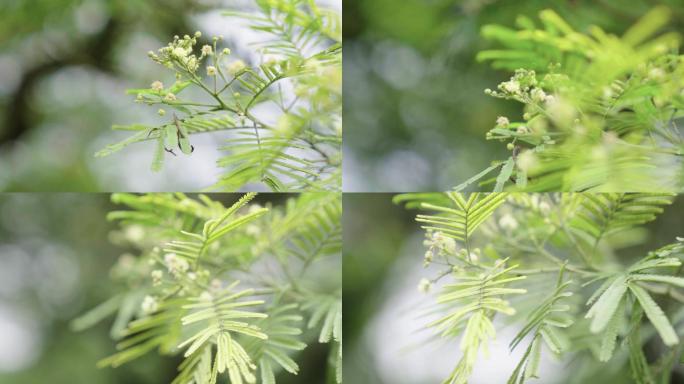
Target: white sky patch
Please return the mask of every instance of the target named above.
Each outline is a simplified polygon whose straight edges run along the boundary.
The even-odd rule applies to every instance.
[[[0,372],[10,372],[19,371],[28,367],[39,357],[40,351],[40,331],[38,325],[33,318],[24,314],[15,308],[10,307],[0,302],[0,339],[3,343],[0,343]]]

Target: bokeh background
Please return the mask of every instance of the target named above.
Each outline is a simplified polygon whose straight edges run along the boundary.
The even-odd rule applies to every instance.
[[[417,212],[392,203],[392,194],[378,193],[372,194],[350,193],[343,196],[344,214],[343,294],[345,347],[344,352],[344,383],[403,384],[438,384],[447,377],[460,357],[458,344],[459,340],[437,341],[432,338],[433,332],[425,329],[426,319],[423,315],[431,303],[433,296],[420,293],[417,289],[420,279],[428,276],[423,267],[424,233],[414,218]],[[488,359],[481,354],[469,384],[505,383],[519,361],[524,348],[519,348],[511,355],[507,346],[519,330],[515,325],[497,329],[497,337],[490,345]],[[546,353],[542,354],[541,379],[530,381],[539,384],[600,383],[633,384],[628,366],[607,364],[592,377],[579,377],[568,361],[557,361]],[[676,236],[682,236],[684,228],[684,195],[679,197],[657,219],[646,227],[645,240],[642,244],[621,250],[620,257],[626,260],[642,256],[648,251],[672,242]],[[678,372],[671,384],[684,383],[684,366],[679,365]]]
[[[131,235],[117,230],[117,224],[106,221],[105,216],[110,210],[123,208],[111,203],[109,194],[42,193],[0,193],[0,384],[50,383],[54,384],[95,383],[99,384],[146,383],[155,384],[170,383],[177,374],[177,367],[183,357],[161,357],[155,352],[116,369],[96,367],[97,361],[112,354],[115,350],[110,331],[114,318],[109,318],[94,327],[81,332],[74,332],[69,326],[70,321],[121,291],[110,279],[111,268],[126,259],[120,256],[135,250],[126,246],[125,237]],[[302,383],[323,384],[327,365],[326,348],[312,345],[297,358],[301,369],[298,376],[284,374],[278,377],[278,383],[289,384]],[[259,194],[254,201],[263,205],[268,201],[279,206],[292,194]],[[241,194],[210,194],[211,199],[220,201],[227,206],[237,201]]]
[[[679,0],[515,0],[345,0],[343,9],[345,53],[344,64],[344,191],[367,192],[434,191],[452,188],[490,165],[490,161],[509,156],[504,146],[497,142],[485,142],[485,133],[493,127],[497,116],[521,116],[521,104],[485,96],[484,91],[511,77],[509,73],[492,70],[487,63],[476,63],[475,56],[478,51],[492,46],[478,34],[483,25],[495,23],[513,27],[517,15],[523,14],[535,19],[541,9],[553,8],[576,29],[584,32],[590,24],[597,25],[612,33],[621,34],[646,11],[657,5],[666,5],[672,9],[672,28],[682,31],[684,27],[684,3]]]
[[[154,142],[133,145],[110,157],[94,159],[93,154],[106,145],[128,137],[128,132],[111,132],[111,124],[152,123],[161,121],[156,108],[133,103],[134,96],[124,94],[126,89],[147,87],[155,80],[173,84],[173,74],[148,59],[147,52],[164,46],[176,35],[193,34],[197,29],[204,33],[200,46],[214,35],[224,34],[226,45],[241,58],[256,60],[253,43],[263,40],[261,36],[219,13],[226,8],[247,9],[254,6],[254,0],[0,0],[0,191],[200,191],[214,183],[221,171],[214,162],[222,155],[216,148],[228,137],[218,133],[192,136],[197,150],[190,156],[167,156],[163,172],[155,173],[150,171]],[[341,0],[316,0],[323,6],[341,8]]]

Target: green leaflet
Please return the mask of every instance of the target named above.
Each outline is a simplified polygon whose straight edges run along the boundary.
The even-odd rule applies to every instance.
[[[179,140],[179,147],[183,153],[189,155],[192,153],[194,149],[190,143],[189,138],[186,136],[182,136]]]
[[[569,349],[569,342],[566,337],[557,331],[555,327],[543,327],[539,330],[541,335],[546,344],[553,353],[559,354]]]
[[[611,284],[588,311],[585,317],[591,319],[592,319],[590,329],[592,333],[598,333],[603,331],[613,317],[618,308],[623,297],[627,289],[627,277],[622,275],[613,279]]]
[[[620,300],[620,304],[602,334],[601,339],[601,345],[599,355],[599,360],[605,362],[611,359],[615,350],[616,342],[624,316],[625,300]]]
[[[177,129],[176,133],[178,137],[178,145],[181,150],[184,154],[190,155],[193,151],[193,147],[191,145],[189,141],[189,136],[187,131],[183,125],[183,123],[177,119],[174,113],[174,123]]]
[[[102,303],[70,322],[70,327],[75,331],[81,331],[91,327],[113,314],[119,309],[122,301],[122,295],[116,295]]]
[[[338,384],[342,383],[343,379],[343,361],[342,342],[338,343],[337,353],[335,357],[335,377],[336,381]]]
[[[664,343],[670,347],[679,343],[679,337],[662,310],[652,298],[644,289],[637,285],[632,283],[629,286],[630,291],[634,294],[646,315],[658,332]]]
[[[524,188],[526,187],[528,182],[527,175],[526,171],[519,169],[518,170],[516,176],[516,186],[519,188]]]
[[[302,310],[313,310],[307,326],[310,329],[320,326],[320,330],[318,340],[321,343],[327,343],[333,340],[337,341],[341,341],[342,333],[342,299],[334,295],[319,295],[311,298],[306,304],[302,306]]]
[[[630,328],[631,330],[627,338],[627,342],[629,349],[629,359],[632,376],[637,384],[655,384],[650,366],[649,365],[642,349],[642,343],[640,331],[643,314],[641,307],[636,306],[632,312],[630,323]]]
[[[176,126],[172,125],[173,124],[169,124],[164,127],[164,134],[166,147],[171,150],[176,149],[179,145],[179,137],[178,132]]]
[[[163,136],[161,136],[155,140],[157,144],[154,154],[154,156],[151,167],[152,171],[157,172],[161,170],[163,166],[164,157],[166,148],[164,142]]]
[[[121,150],[127,146],[133,143],[139,142],[145,140],[149,135],[148,131],[139,131],[133,135],[118,143],[112,144],[107,146],[101,150],[95,153],[95,157],[103,157],[108,156],[112,154]]]
[[[453,188],[453,192],[460,192],[467,188],[471,184],[479,180],[494,170],[500,167],[502,164],[494,164],[464,182]]]
[[[504,164],[501,171],[497,177],[495,186],[493,192],[497,193],[503,191],[504,185],[509,179],[512,173],[513,169],[515,165],[515,161],[511,156]]]
[[[536,336],[530,344],[508,380],[506,384],[523,384],[527,379],[537,377],[538,371],[538,367],[541,356],[541,344],[540,340],[541,336]]]
[[[289,355],[289,353],[303,350],[307,345],[298,339],[302,332],[300,328],[303,318],[299,313],[295,304],[283,305],[275,304],[268,312],[268,317],[256,323],[263,331],[269,335],[268,340],[252,339],[245,340],[245,349],[259,361],[261,383],[275,382],[275,371],[283,369],[292,374],[296,375],[299,371],[299,366]]]
[[[338,384],[342,382],[342,343],[342,298],[341,292],[336,294],[318,295],[312,296],[302,307],[303,310],[310,311],[311,315],[306,328],[313,329],[320,325],[320,330],[318,338],[318,343],[330,343],[333,347],[329,361],[330,365],[335,372],[334,376]]]
[[[670,10],[664,6],[660,6],[652,9],[639,20],[636,24],[629,28],[622,37],[625,42],[630,45],[635,46],[652,37],[656,32],[662,28],[669,22],[670,16]]]
[[[562,282],[565,269],[565,264],[559,269],[557,285],[554,292],[528,315],[526,324],[510,343],[511,352],[524,340],[527,335],[533,332],[533,339],[508,381],[509,384],[522,384],[528,379],[537,377],[541,352],[542,339],[546,343],[548,348],[555,353],[560,353],[569,347],[569,343],[564,335],[558,332],[554,328],[571,326],[572,322],[557,317],[568,311],[569,307],[559,302],[572,296],[572,292],[567,290],[573,281]]]
[[[640,274],[633,276],[632,280],[640,281],[651,282],[665,283],[684,288],[684,277],[668,276],[662,275]]]
[[[404,204],[406,208],[413,209],[418,209],[425,203],[440,206],[445,206],[450,204],[451,199],[449,199],[445,193],[402,193],[394,196],[392,200],[394,204]]]
[[[537,336],[533,341],[530,346],[531,349],[529,361],[525,368],[524,377],[525,379],[536,378],[538,377],[539,366],[541,358],[541,344],[540,340]]]
[[[125,329],[120,335],[122,339],[117,345],[118,352],[97,362],[98,367],[107,367],[105,366],[117,367],[136,359],[158,348],[160,349],[164,346],[168,344],[170,340],[168,335],[171,335],[171,340],[175,340],[174,335],[178,334],[177,330],[180,328],[180,318],[184,313],[182,307],[185,301],[176,299],[166,301],[160,304],[159,309],[154,313],[150,315],[130,322]]]

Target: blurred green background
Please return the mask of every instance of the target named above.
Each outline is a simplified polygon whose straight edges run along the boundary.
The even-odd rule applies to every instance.
[[[432,333],[424,330],[426,321],[420,315],[432,298],[417,291],[419,280],[430,275],[423,269],[424,233],[414,219],[416,212],[392,203],[392,194],[376,193],[348,193],[343,196],[344,214],[343,294],[345,347],[344,383],[403,384],[432,384],[441,382],[449,373],[459,358],[458,340],[431,342]],[[520,358],[521,349],[509,356],[507,344],[517,333],[516,326],[497,330],[497,339],[491,343],[489,359],[481,354],[470,384],[505,383]],[[670,243],[684,232],[684,196],[679,196],[658,219],[647,226],[646,238],[642,244],[621,250],[619,256],[627,260],[643,256],[648,251]],[[568,362],[558,362],[547,355],[542,360],[542,379],[531,381],[538,384],[567,383],[576,373]],[[602,376],[588,378],[576,377],[574,383],[600,383],[631,384],[629,367],[608,364],[599,371]],[[671,384],[684,383],[684,367],[680,364]],[[658,350],[647,348],[647,353]]]
[[[94,158],[94,153],[106,145],[126,138],[130,132],[111,132],[111,124],[153,123],[162,121],[155,108],[134,103],[134,96],[124,94],[126,89],[148,87],[156,79],[170,85],[174,81],[173,74],[147,58],[147,52],[164,46],[176,35],[191,34],[198,30],[204,33],[199,46],[210,41],[212,35],[225,35],[225,44],[238,56],[248,61],[256,58],[253,43],[264,38],[219,13],[227,8],[248,10],[256,5],[253,0],[0,0],[0,191],[199,191],[213,184],[221,171],[214,162],[223,154],[216,148],[228,138],[227,134],[198,135],[192,139],[197,150],[190,156],[166,156],[165,168],[159,173],[150,172],[154,142],[137,144],[107,158]],[[324,6],[340,8],[341,0],[316,0]]]
[[[114,318],[109,318],[96,326],[82,332],[73,332],[68,325],[71,320],[120,291],[118,286],[110,280],[110,269],[120,261],[120,255],[136,251],[126,244],[125,235],[117,231],[117,224],[106,221],[105,216],[110,210],[123,208],[111,203],[108,194],[43,193],[2,193],[0,197],[0,384],[149,383],[159,384],[171,382],[177,373],[176,369],[182,357],[162,357],[153,353],[116,369],[96,367],[96,362],[114,352],[114,343],[109,334]],[[288,384],[303,383],[321,384],[327,370],[327,347],[315,342],[297,358],[301,369],[298,376],[284,374],[278,377],[278,383]],[[279,206],[292,194],[259,194],[254,201],[263,205],[268,201]],[[226,206],[235,202],[242,194],[210,194],[212,199],[221,201]]]
[[[477,63],[474,58],[477,52],[491,46],[478,34],[483,25],[495,23],[513,27],[517,15],[523,14],[535,19],[541,9],[553,8],[578,30],[585,31],[590,24],[597,25],[610,32],[620,34],[649,9],[657,5],[667,5],[673,10],[672,28],[682,31],[684,24],[684,3],[680,0],[516,0],[345,0],[343,9],[345,50],[344,67],[344,149],[345,155],[344,178],[345,191],[437,191],[454,187],[488,166],[490,161],[509,156],[504,146],[497,142],[487,142],[484,138],[486,132],[493,127],[496,116],[521,116],[521,105],[515,102],[492,98],[484,94],[484,89],[491,88],[510,77],[509,73],[492,70],[487,63]]]

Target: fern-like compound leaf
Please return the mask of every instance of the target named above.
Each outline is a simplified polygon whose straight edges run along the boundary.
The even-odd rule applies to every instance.
[[[189,313],[181,319],[183,327],[195,333],[177,346],[181,349],[187,347],[184,356],[189,358],[196,354],[204,354],[208,345],[213,345],[216,350],[213,363],[213,369],[220,373],[227,372],[232,383],[240,384],[244,382],[255,383],[256,377],[253,372],[256,368],[252,358],[238,341],[236,336],[241,335],[261,339],[269,338],[258,326],[249,322],[268,317],[263,313],[243,310],[243,308],[264,304],[262,300],[237,300],[254,293],[249,289],[233,293],[232,289],[237,285],[236,281],[215,297],[207,297],[191,298],[190,303],[183,306]]]
[[[446,195],[451,201],[450,206],[437,205],[429,203],[425,203],[421,204],[421,208],[425,210],[438,211],[437,215],[426,215],[420,214],[416,216],[416,221],[424,224],[422,228],[441,232],[448,236],[458,240],[463,241],[470,237],[477,227],[492,215],[496,208],[504,202],[507,196],[503,193],[482,194],[476,193],[470,194],[467,198],[462,194],[454,192],[447,192]]]

